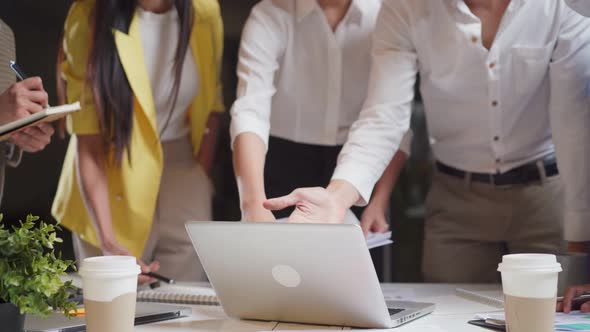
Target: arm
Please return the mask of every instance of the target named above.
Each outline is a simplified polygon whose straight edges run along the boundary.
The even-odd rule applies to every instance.
[[[112,223],[107,180],[105,169],[105,157],[104,144],[100,135],[77,135],[77,153],[76,166],[78,181],[80,187],[80,191],[89,214],[93,220],[101,246],[104,255],[115,255],[132,256],[131,252],[117,242]],[[142,272],[156,272],[159,268],[159,262],[152,262],[149,266],[138,259],[138,263],[141,267]],[[153,279],[143,276],[139,276],[139,283],[153,282]]]
[[[550,111],[551,127],[561,176],[564,184],[565,196],[564,214],[565,239],[570,242],[570,249],[577,251],[587,251],[590,237],[590,108],[587,87],[590,80],[590,20],[586,19],[575,13],[561,2],[558,6],[561,23],[559,35],[550,66],[550,76],[551,88],[549,113]]]
[[[331,182],[326,190],[298,190],[294,193],[278,200],[266,201],[265,206],[272,209],[280,209],[292,205],[298,205],[290,220],[300,222],[314,222],[320,218],[336,222],[341,221],[347,208],[355,204],[364,204],[369,201],[374,185],[383,173],[399,146],[404,133],[408,131],[417,72],[417,55],[411,39],[411,26],[408,2],[400,1],[383,2],[374,34],[373,64],[368,92],[368,96],[358,121],[353,124],[347,141],[339,157],[338,164]]]
[[[242,214],[242,219],[248,221],[275,221],[274,216],[261,205],[266,198],[264,187],[264,166],[270,128],[271,101],[275,92],[274,81],[275,73],[279,67],[279,59],[284,50],[284,24],[286,20],[282,13],[278,13],[270,2],[262,2],[254,8],[244,28],[239,56],[238,71],[238,97],[232,108],[231,132],[234,167],[240,195]]]
[[[105,254],[129,255],[131,253],[117,244],[112,224],[107,181],[104,162],[104,144],[100,135],[77,135],[77,154],[76,165],[78,181],[81,193],[85,203],[88,212],[94,221],[101,247]]]

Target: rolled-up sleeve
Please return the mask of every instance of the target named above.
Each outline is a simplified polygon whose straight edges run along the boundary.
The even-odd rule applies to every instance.
[[[373,62],[367,99],[359,118],[352,126],[348,140],[341,152],[333,178],[351,183],[362,196],[358,204],[363,205],[369,202],[373,188],[402,142],[402,138],[409,128],[412,102],[414,98],[414,87],[418,70],[416,53],[411,36],[411,14],[404,1],[385,1],[378,18],[374,37]],[[409,143],[405,143],[407,151]]]
[[[564,216],[565,230],[565,239],[574,242],[590,241],[590,99],[588,95],[587,87],[590,80],[590,20],[581,16],[574,12],[562,3],[560,10],[560,30],[550,69],[551,94],[550,99],[550,114],[553,137],[555,145],[559,168],[565,188]]]
[[[91,89],[88,85],[86,80],[91,34],[89,23],[91,15],[88,11],[88,6],[83,3],[76,2],[72,5],[65,24],[63,45],[65,58],[61,66],[63,78],[66,82],[67,88],[67,97],[69,104],[80,100],[81,106],[81,110],[68,116],[67,121],[67,125],[68,131],[72,134],[76,134],[83,135],[100,133],[98,117]]]
[[[274,84],[275,74],[279,67],[279,60],[284,51],[286,40],[285,13],[273,6],[271,1],[263,1],[254,7],[243,31],[239,55],[237,73],[239,81],[237,92],[237,98],[231,110],[232,119],[230,129],[232,149],[235,140],[240,134],[248,132],[257,134],[268,147],[268,139],[270,131],[270,119],[272,98],[276,91]]]

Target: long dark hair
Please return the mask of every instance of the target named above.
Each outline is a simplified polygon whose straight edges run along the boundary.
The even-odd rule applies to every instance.
[[[97,0],[95,4],[92,41],[87,71],[87,83],[91,88],[105,145],[109,150],[114,148],[114,161],[119,165],[125,150],[130,158],[130,143],[133,126],[133,113],[134,95],[119,58],[112,29],[116,29],[128,33],[133,18],[138,4],[138,0]],[[175,56],[174,71],[174,81],[171,98],[171,113],[177,101],[184,60],[190,44],[190,37],[194,20],[194,11],[191,0],[174,0],[180,23],[178,43]]]

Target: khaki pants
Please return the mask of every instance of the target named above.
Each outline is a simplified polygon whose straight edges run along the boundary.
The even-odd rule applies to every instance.
[[[150,235],[144,249],[142,260],[147,263],[157,260],[161,263],[160,273],[178,281],[206,281],[206,276],[184,226],[186,221],[210,221],[212,217],[212,186],[210,180],[202,168],[194,159],[189,138],[183,138],[178,140],[162,143],[164,155],[164,167],[156,209]],[[82,240],[74,233],[73,240],[76,259],[79,263],[86,257],[98,256],[102,255],[101,250]]]
[[[547,178],[540,182],[521,186],[498,187],[488,184],[471,182],[436,172],[426,203],[427,213],[424,245],[423,270],[425,282],[468,283],[492,283],[500,281],[497,267],[503,255],[509,253],[559,253],[564,247],[563,236],[563,195],[562,184],[559,176]]]

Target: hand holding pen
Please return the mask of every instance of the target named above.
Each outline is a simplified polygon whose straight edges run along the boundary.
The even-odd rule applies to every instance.
[[[16,72],[15,67],[19,70],[18,76],[26,79],[11,86],[4,92],[0,91],[0,125],[6,124],[28,116],[33,113],[43,111],[48,105],[48,96],[43,87],[41,79],[37,77],[27,79],[21,69],[12,61],[9,66]],[[49,143],[54,130],[50,124],[40,124],[40,125],[28,128],[13,134],[10,138],[13,142],[23,150],[27,152],[36,152],[41,150]]]

